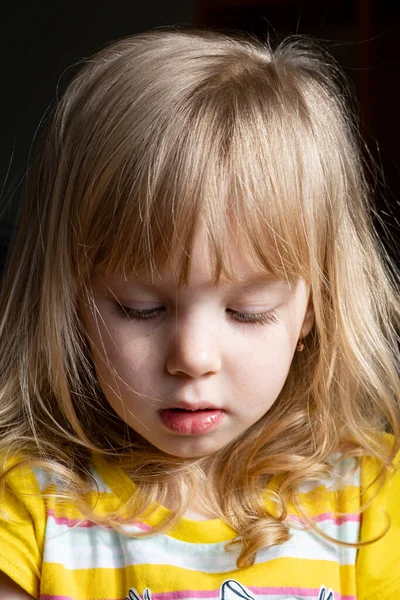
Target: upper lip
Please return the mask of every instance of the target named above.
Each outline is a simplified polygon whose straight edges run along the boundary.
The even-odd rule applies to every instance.
[[[178,402],[171,405],[160,410],[164,410],[176,408],[191,411],[203,410],[208,409],[212,409],[217,410],[217,408],[208,402],[202,402],[194,403],[182,401],[183,402]]]

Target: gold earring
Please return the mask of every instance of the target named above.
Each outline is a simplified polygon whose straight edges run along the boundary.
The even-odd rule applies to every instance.
[[[302,339],[301,337],[298,341],[296,348],[297,351],[302,353],[305,347],[302,341]]]

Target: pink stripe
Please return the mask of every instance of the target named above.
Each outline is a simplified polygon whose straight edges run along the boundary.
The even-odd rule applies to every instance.
[[[76,600],[76,597],[67,596],[61,595],[57,595],[41,594],[40,596],[40,600]],[[116,598],[115,597],[107,599],[101,599],[104,600],[125,600],[126,597]]]
[[[296,595],[302,597],[318,597],[320,590],[315,588],[281,587],[247,587],[247,589],[257,595],[271,596],[280,594],[284,596],[291,595]],[[221,590],[217,590],[201,591],[189,590],[152,594],[152,600],[177,600],[177,598],[203,598],[208,599],[215,598],[219,598]],[[77,600],[69,596],[51,595],[40,595],[40,600]],[[334,595],[335,600],[356,600],[356,595],[341,595],[335,592]],[[126,600],[123,598],[112,598],[103,600]]]
[[[338,517],[334,517],[332,512],[326,512],[328,513],[323,513],[311,518],[315,522],[333,521],[332,522],[337,525],[341,525],[347,522],[355,522],[360,523],[360,514],[355,513],[343,515]],[[287,519],[306,524],[306,521],[302,518],[296,515],[290,515]]]
[[[57,517],[55,514],[54,509],[49,509],[48,513],[48,517],[52,517],[57,525],[64,525],[68,527],[90,528],[93,527],[103,527],[108,529],[112,529],[110,527],[105,525],[101,525],[92,521],[84,519],[71,519],[67,517]],[[136,527],[141,530],[145,531],[149,531],[152,529],[149,525],[139,522],[135,521],[131,523],[127,523],[127,525]]]
[[[341,525],[347,522],[360,522],[360,514],[355,513],[334,517],[331,512],[326,512],[313,517],[314,522],[320,522],[331,521],[337,525]],[[48,516],[52,517],[57,525],[65,525],[69,527],[74,527],[91,528],[100,525],[92,521],[88,520],[71,519],[67,517],[57,517],[55,514],[53,509],[49,509]],[[151,526],[140,522],[134,521],[128,525],[134,526],[144,531],[151,531]],[[300,523],[306,524],[306,521],[297,515],[289,515],[288,519]],[[102,525],[101,526],[109,528],[108,526]]]
[[[276,587],[251,587],[250,590],[256,594],[273,595],[281,594],[282,595],[296,595],[305,596],[318,597],[320,592],[320,588],[316,589],[316,588]],[[334,596],[335,600],[356,600],[356,595],[341,595],[340,593],[334,592]]]
[[[317,598],[320,592],[320,588],[278,587],[253,587],[245,586],[248,590],[256,595],[262,595],[267,596],[280,595],[284,596],[291,595],[296,595],[300,597],[313,597]],[[220,589],[208,591],[184,590],[180,591],[152,594],[152,600],[175,600],[178,598],[203,598],[208,599],[215,598],[219,598],[220,594]],[[334,593],[335,600],[356,600],[356,595],[342,595],[339,593]]]
[[[166,593],[152,594],[152,598],[155,600],[175,600],[178,598],[218,598],[220,594],[220,590],[212,591],[201,591],[183,590],[185,591],[170,592]],[[265,595],[275,595],[279,594],[284,595],[293,594],[311,597],[317,597],[319,593],[319,590],[311,588],[293,588],[289,587],[285,588],[282,587],[278,588],[246,588],[253,592]],[[77,599],[69,596],[51,595],[40,595],[40,600],[75,600]],[[334,593],[335,600],[356,600],[356,595],[342,595]],[[116,599],[117,598],[103,599],[106,600],[125,600],[125,597]]]
[[[76,600],[69,596],[51,595],[45,594],[41,594],[40,596],[40,600]]]

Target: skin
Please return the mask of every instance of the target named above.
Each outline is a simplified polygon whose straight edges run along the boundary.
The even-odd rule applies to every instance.
[[[117,413],[128,425],[161,451],[184,458],[204,456],[219,450],[245,431],[265,414],[276,400],[285,382],[299,338],[307,336],[315,320],[309,301],[309,288],[303,279],[291,286],[282,281],[270,281],[256,272],[237,246],[231,246],[231,256],[238,281],[211,285],[212,274],[203,234],[199,234],[194,246],[190,286],[179,289],[175,280],[169,274],[156,281],[97,276],[91,281],[94,305],[83,307],[83,316],[98,377],[106,398]],[[159,409],[167,407],[184,400],[189,405],[204,401],[224,411],[224,418],[217,429],[202,435],[180,435],[165,428],[159,416]],[[0,573],[0,597],[6,600],[27,600],[31,597],[4,574]],[[154,319],[136,320],[116,311],[119,305],[138,310],[159,309]],[[191,507],[185,516],[196,520],[211,518],[201,504]],[[274,321],[262,323],[243,322],[243,312],[252,320],[259,314],[270,320],[273,314]]]
[[[6,575],[0,571],[0,598],[3,600],[33,600],[33,597],[26,592]]]
[[[277,398],[287,377],[298,340],[308,334],[313,324],[313,313],[309,303],[309,287],[303,279],[291,285],[284,281],[261,279],[239,247],[232,244],[230,251],[238,281],[222,281],[214,285],[204,234],[200,233],[195,240],[190,281],[187,287],[178,287],[175,279],[169,274],[162,275],[160,279],[125,278],[117,276],[95,276],[91,282],[94,305],[83,307],[83,316],[98,378],[107,400],[119,416],[133,429],[161,451],[184,458],[205,456],[215,452],[228,444],[264,416]],[[159,410],[173,406],[177,402],[185,402],[190,406],[204,401],[224,412],[224,418],[216,429],[201,435],[183,435],[169,430],[161,421]],[[141,312],[129,317],[121,310],[120,305],[130,310],[149,311],[152,318],[140,320]],[[247,321],[260,318],[274,322],[254,323]]]

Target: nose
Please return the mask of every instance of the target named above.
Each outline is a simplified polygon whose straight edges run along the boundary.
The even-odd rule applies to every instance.
[[[217,328],[211,326],[200,319],[192,318],[182,318],[175,323],[175,330],[172,334],[166,362],[166,367],[169,374],[197,378],[206,375],[216,374],[221,368],[221,354],[219,345]]]

